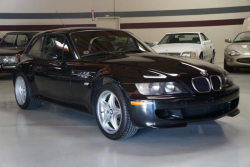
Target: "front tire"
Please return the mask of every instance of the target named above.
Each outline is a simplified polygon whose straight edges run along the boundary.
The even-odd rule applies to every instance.
[[[126,101],[119,87],[115,84],[106,84],[99,90],[96,99],[96,117],[98,125],[102,133],[108,138],[112,140],[118,140],[122,139],[129,138],[136,134],[137,130],[137,129],[133,124],[130,118]]]
[[[211,60],[210,63],[213,64],[215,63],[215,59],[214,61],[215,57],[215,52],[213,52],[213,55]]]
[[[233,72],[234,68],[235,67],[228,66],[225,59],[224,60],[224,69],[229,72]]]
[[[199,58],[201,59],[199,60],[203,60],[204,59],[203,54],[201,51]]]
[[[18,105],[21,109],[29,110],[30,109],[34,109],[40,106],[40,100],[36,99],[32,96],[31,90],[26,77],[23,73],[18,73],[15,78],[15,88],[14,88],[16,100]]]

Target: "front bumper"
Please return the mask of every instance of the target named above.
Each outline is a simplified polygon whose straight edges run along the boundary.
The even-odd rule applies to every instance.
[[[17,65],[18,64],[0,64],[0,73],[12,73],[13,72]]]
[[[226,55],[225,60],[228,66],[235,67],[250,67],[250,56],[227,56]]]
[[[229,115],[230,116],[236,116],[239,112],[238,108],[239,98],[239,88],[237,85],[233,85],[232,87],[226,88],[221,92],[216,93],[212,94],[192,95],[188,95],[185,97],[181,97],[181,98],[177,96],[173,97],[169,97],[165,99],[147,100],[138,100],[136,101],[145,103],[145,105],[134,105],[128,104],[129,108],[130,114],[131,119],[135,126],[140,127],[164,128],[171,127],[180,127],[185,126],[189,123],[202,121],[213,120]],[[130,101],[135,101],[132,99],[130,99]]]

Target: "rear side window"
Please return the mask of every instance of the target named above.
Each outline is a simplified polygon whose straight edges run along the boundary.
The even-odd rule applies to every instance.
[[[42,59],[43,57],[43,43],[45,38],[44,36],[40,36],[36,38],[30,45],[28,49],[28,53],[27,54],[32,57],[35,58],[37,58]]]
[[[26,35],[18,35],[17,38],[17,46],[19,47],[23,47],[27,46],[29,39],[28,41],[28,36]]]
[[[1,42],[0,46],[3,47],[10,47],[14,46],[15,39],[16,35],[8,35],[6,36],[5,36]]]

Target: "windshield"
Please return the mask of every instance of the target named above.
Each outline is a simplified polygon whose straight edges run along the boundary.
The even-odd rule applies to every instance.
[[[235,38],[234,43],[243,42],[250,42],[250,32],[244,32],[242,33],[241,33]]]
[[[0,47],[13,47],[14,45],[16,35],[7,35],[5,36],[4,36],[0,43]]]
[[[158,43],[160,44],[164,44],[181,43],[193,43],[200,44],[201,42],[199,36],[199,34],[197,33],[182,33],[178,34],[168,34]]]
[[[101,54],[105,53],[124,52],[153,52],[153,50],[141,41],[127,32],[119,31],[85,31],[83,32],[77,32],[72,34],[71,37],[76,49],[78,52],[80,56],[91,55],[99,53]]]

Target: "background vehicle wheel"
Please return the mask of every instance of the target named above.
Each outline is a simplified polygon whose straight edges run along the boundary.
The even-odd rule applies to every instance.
[[[203,53],[201,52],[199,57],[202,61],[203,59]]]
[[[228,66],[225,59],[224,60],[224,69],[228,71],[229,72],[233,72],[234,68],[235,67]]]
[[[115,84],[107,84],[102,87],[98,92],[96,100],[96,120],[97,118],[98,125],[103,134],[108,138],[113,140],[117,140],[131,137],[136,134],[137,130],[137,129],[133,124],[131,121],[128,111],[127,105],[124,97],[119,87]]]
[[[215,52],[213,52],[213,56],[210,62],[212,64],[216,63],[215,62]]]
[[[39,107],[40,103],[40,100],[38,100],[33,97],[31,93],[31,89],[30,88],[27,80],[25,75],[23,73],[19,73],[16,75],[15,82],[15,95],[17,103],[18,104],[20,108],[25,109],[33,109]]]

